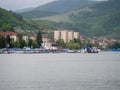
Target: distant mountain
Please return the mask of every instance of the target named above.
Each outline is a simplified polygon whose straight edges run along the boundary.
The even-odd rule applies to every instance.
[[[31,8],[26,8],[14,11],[14,12],[19,13],[21,13],[31,11],[35,8],[33,7],[29,7]]]
[[[76,30],[80,32],[82,34],[89,36],[105,36],[111,38],[119,38],[120,40],[120,0],[110,0],[108,1],[104,1],[92,4],[87,5],[81,8],[68,12],[63,14],[57,15],[50,17],[43,18],[40,20],[48,20],[54,22],[53,24],[56,23],[55,26],[57,28],[64,28]],[[34,19],[39,21],[36,22],[40,22],[39,19]],[[51,26],[53,26],[52,24]]]
[[[35,10],[45,11],[54,12],[61,13],[70,11],[81,7],[89,3],[89,0],[58,0],[53,2],[40,6],[39,5],[36,9],[35,7]]]
[[[35,24],[36,23],[32,21],[27,19],[23,18],[23,16],[21,16],[11,11],[8,11],[4,9],[0,8],[0,31],[12,31],[13,29],[13,27],[21,27],[23,29],[38,29],[39,27]]]
[[[43,17],[50,16],[66,12],[76,9],[77,9],[86,5],[91,2],[88,0],[56,0],[58,1],[54,1],[41,6],[39,6],[30,11],[28,11],[20,13],[22,15],[25,17],[30,18],[39,18]]]

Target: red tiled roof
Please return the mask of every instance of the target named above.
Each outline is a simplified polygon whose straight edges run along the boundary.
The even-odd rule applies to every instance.
[[[7,36],[7,35],[11,36],[14,35],[18,35],[14,32],[0,32],[0,35]]]

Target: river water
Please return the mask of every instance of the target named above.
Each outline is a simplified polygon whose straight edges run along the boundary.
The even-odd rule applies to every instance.
[[[92,54],[72,53],[52,54],[4,54],[0,54],[0,90],[120,90],[120,52],[101,52],[97,54]]]

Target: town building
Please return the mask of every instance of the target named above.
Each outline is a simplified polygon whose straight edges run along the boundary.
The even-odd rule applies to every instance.
[[[42,46],[44,49],[51,49],[52,43],[51,45],[50,39],[48,35],[48,33],[42,32],[42,43],[43,41]]]
[[[68,31],[66,30],[62,30],[58,32],[60,33],[59,34],[60,38],[58,39],[63,39],[65,41],[63,42],[68,42]]]
[[[79,38],[79,32],[75,32],[71,30],[55,30],[54,33],[54,40],[56,41],[60,39],[63,39],[65,41],[63,42],[68,42],[74,39],[74,38],[77,39]]]
[[[55,30],[54,33],[54,40],[56,41],[61,38],[60,35],[61,37],[60,33],[61,34],[59,30]]]
[[[37,38],[37,36],[38,35],[34,34],[30,36],[29,39],[34,40],[34,42]]]
[[[78,39],[80,35],[79,36],[79,32],[74,32],[73,37],[73,38]]]
[[[27,36],[22,36],[22,39],[26,42],[28,43],[29,37]]]
[[[68,39],[67,40],[68,42],[74,39],[74,32],[72,31],[68,31],[68,38],[67,36]]]
[[[18,38],[16,33],[14,32],[0,32],[0,35],[6,37],[6,36],[10,36],[10,38],[14,40],[14,42],[18,41]]]

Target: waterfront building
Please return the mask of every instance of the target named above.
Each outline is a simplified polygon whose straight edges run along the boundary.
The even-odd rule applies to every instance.
[[[61,38],[60,35],[60,30],[55,30],[54,33],[54,40],[56,41]]]
[[[28,38],[35,41],[37,38],[36,36],[38,35],[34,34]]]
[[[72,31],[68,31],[68,35],[67,39],[68,37],[68,42],[74,39],[74,32]]]
[[[79,32],[73,32],[73,38],[78,39],[79,37]]]
[[[0,32],[0,35],[6,37],[6,36],[10,36],[10,38],[14,40],[14,42],[18,40],[17,34],[14,32]]]
[[[25,42],[28,42],[29,38],[28,36],[24,36],[22,37]]]
[[[68,42],[68,31],[66,30],[61,30],[59,34],[60,38],[58,39],[63,39],[65,41],[63,42]]]
[[[78,39],[79,37],[79,33],[77,32],[75,32],[71,30],[55,30],[54,33],[54,40],[56,41],[60,39],[63,39],[65,41],[63,42],[68,42],[74,39],[74,38]]]

